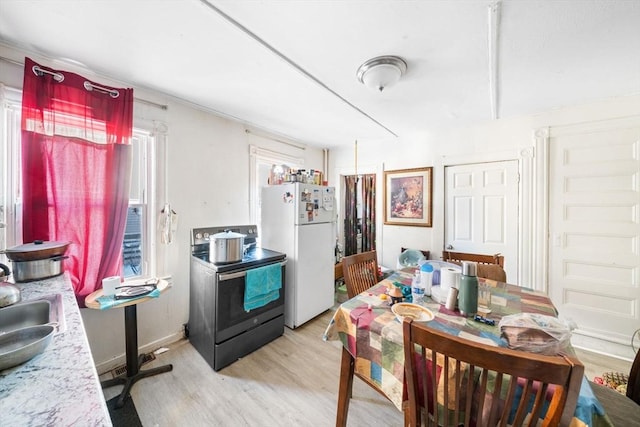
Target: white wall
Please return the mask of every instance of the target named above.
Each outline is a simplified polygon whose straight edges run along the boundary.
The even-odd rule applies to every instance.
[[[524,149],[535,154],[535,140],[534,133],[538,128],[594,121],[640,114],[640,94],[555,110],[529,116],[501,119],[473,126],[434,130],[428,133],[405,138],[390,139],[383,141],[358,141],[358,173],[377,173],[377,246],[380,261],[384,266],[394,267],[401,247],[410,247],[431,251],[431,259],[440,259],[444,240],[444,165],[449,164],[522,158]],[[382,209],[383,189],[383,170],[434,166],[433,199],[433,228],[383,225],[384,214]],[[330,179],[340,188],[340,175],[354,174],[354,146],[331,151],[331,162]],[[534,205],[538,215],[542,215],[542,205]],[[525,271],[536,266],[524,265]],[[536,229],[536,234],[545,231]]]
[[[189,298],[190,230],[196,227],[241,224],[250,223],[249,204],[249,144],[263,143],[266,148],[289,152],[290,147],[262,138],[256,138],[246,132],[246,126],[169,100],[166,118],[169,134],[168,152],[169,198],[172,207],[179,216],[175,240],[167,249],[167,271],[172,277],[173,288],[157,300],[138,306],[139,342],[144,351],[156,349],[159,345],[182,338],[183,324],[188,322]],[[115,310],[115,319],[112,313],[96,312],[88,309],[82,310],[96,364],[100,365],[112,358],[124,354],[123,310]],[[322,165],[322,150],[308,148],[304,150],[305,167],[320,169]],[[112,334],[108,342],[104,340],[104,314],[110,315],[109,324],[117,328],[120,333]]]
[[[189,294],[190,229],[195,227],[242,224],[249,223],[249,144],[292,155],[303,157],[307,168],[322,170],[323,154],[321,149],[311,148],[300,149],[274,141],[267,132],[246,132],[247,126],[218,116],[152,91],[134,88],[134,97],[168,106],[167,111],[142,103],[136,103],[134,111],[134,124],[160,122],[165,124],[168,130],[168,199],[179,218],[175,240],[169,245],[161,248],[161,255],[167,260],[160,263],[172,277],[172,288],[156,300],[138,306],[138,341],[142,351],[149,351],[182,337],[183,325],[188,322]],[[124,309],[102,311],[82,309],[82,315],[95,362],[100,372],[124,363]],[[11,87],[22,88],[22,67],[0,60],[0,82]],[[85,71],[53,64],[34,55],[29,55],[35,61],[52,67],[76,72],[103,83],[116,86],[127,84],[101,76],[91,76]],[[0,46],[0,56],[23,63],[25,54]]]

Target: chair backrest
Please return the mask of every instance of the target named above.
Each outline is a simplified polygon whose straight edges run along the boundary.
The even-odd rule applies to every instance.
[[[630,372],[628,381],[627,386],[626,396],[630,398],[640,405],[640,350],[638,350],[635,356]]]
[[[348,256],[342,258],[342,265],[345,283],[348,297],[351,298],[368,289],[378,283],[378,272],[377,255],[376,251],[370,251]]]
[[[427,425],[435,420],[437,425],[457,425],[520,426],[529,421],[535,426],[539,420],[543,426],[565,426],[570,424],[575,409],[584,372],[584,366],[572,356],[548,356],[482,344],[430,328],[427,324],[406,319],[403,324],[405,363],[409,404],[410,426],[422,426],[422,409],[427,408],[432,417],[426,416]],[[546,414],[541,421],[542,407],[550,400]]]
[[[426,260],[429,260],[430,256],[430,251],[426,250],[419,250],[424,256]],[[407,250],[408,249],[412,249],[410,248],[401,247],[401,253]]]
[[[443,251],[443,260],[447,262],[461,263],[463,261],[473,261],[482,264],[497,264],[504,268],[504,256],[499,254],[489,255],[469,253],[454,252],[448,251]]]
[[[479,263],[477,266],[477,276],[493,280],[500,282],[507,282],[506,273],[504,269],[500,265],[496,264],[486,264]]]

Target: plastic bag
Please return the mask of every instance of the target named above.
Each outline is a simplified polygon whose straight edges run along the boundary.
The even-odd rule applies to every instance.
[[[500,321],[498,325],[501,332],[501,336],[507,340],[509,348],[521,350],[547,355],[554,355],[560,353],[570,342],[573,326],[556,317],[532,313],[520,313],[503,317]]]

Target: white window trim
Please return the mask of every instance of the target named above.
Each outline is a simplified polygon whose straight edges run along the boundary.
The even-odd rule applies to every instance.
[[[250,216],[252,224],[258,224],[260,219],[258,217],[258,208],[257,204],[259,199],[259,193],[260,183],[258,182],[258,165],[263,163],[276,164],[286,164],[292,167],[301,168],[304,166],[304,158],[289,155],[258,147],[257,145],[249,144],[250,156],[249,181],[250,185],[249,192],[249,198]]]

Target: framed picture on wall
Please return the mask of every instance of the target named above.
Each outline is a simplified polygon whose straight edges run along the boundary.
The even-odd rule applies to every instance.
[[[384,171],[384,224],[391,225],[398,225],[432,227],[432,175],[433,167]]]

